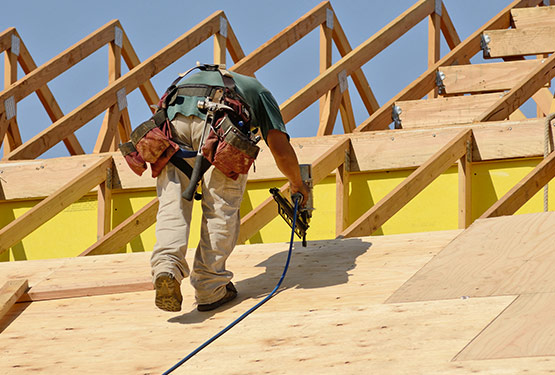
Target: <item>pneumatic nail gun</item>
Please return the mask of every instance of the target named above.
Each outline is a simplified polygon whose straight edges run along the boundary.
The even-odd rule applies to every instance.
[[[312,215],[313,208],[312,185],[312,172],[310,164],[301,164],[300,167],[302,181],[309,187],[309,196],[305,205],[298,208],[298,212],[295,223],[295,233],[302,241],[302,246],[307,247],[306,238],[306,233],[309,227],[309,222]],[[290,227],[293,227],[294,217],[294,205],[287,199],[283,195],[278,188],[271,188],[270,192],[278,205],[278,212],[283,219],[288,223]],[[296,197],[292,197],[293,201]]]

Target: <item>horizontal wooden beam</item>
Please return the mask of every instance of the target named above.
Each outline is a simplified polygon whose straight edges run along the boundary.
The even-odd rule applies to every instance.
[[[68,286],[68,288],[34,291],[32,287],[28,292],[23,294],[19,299],[18,302],[33,302],[50,300],[82,297],[115,294],[133,292],[148,291],[153,289],[153,285],[151,281],[138,281],[136,282],[128,282],[120,284],[107,284],[103,282],[98,284],[85,287],[74,287]]]
[[[69,134],[73,133],[109,107],[117,102],[117,92],[122,89],[128,94],[142,84],[214,34],[219,31],[220,22],[223,12],[217,11],[206,19],[155,54],[109,85],[99,93],[82,104],[46,129],[40,132],[8,155],[7,159],[13,160],[18,159],[34,159],[52,147]]]
[[[433,129],[406,129],[331,135],[324,137],[292,138],[291,143],[301,163],[311,164],[321,155],[339,141],[348,138],[352,143],[350,172],[370,172],[416,168],[427,160],[462,129],[473,129],[476,147],[473,151],[473,161],[507,160],[517,158],[543,158],[544,132],[544,119],[529,119],[520,121],[508,121],[455,125],[447,123]],[[64,182],[76,177],[83,169],[106,155],[112,155],[115,166],[113,182],[114,194],[139,190],[154,191],[155,181],[147,170],[140,178],[133,173],[119,152],[99,155],[87,155],[28,161],[0,161],[0,202],[8,200],[39,199],[50,195],[62,186]],[[266,145],[262,144],[262,149],[256,162],[256,171],[250,170],[249,175],[249,182],[281,179],[282,175],[278,169]]]
[[[481,122],[482,121],[491,121],[500,120],[506,118],[523,104],[555,76],[555,54],[552,55],[535,68],[504,96],[492,105],[474,120]]]
[[[488,44],[488,53],[485,57],[495,58],[511,56],[537,55],[545,53],[551,53],[555,51],[555,38],[552,37],[555,35],[555,25],[537,28],[498,30],[489,30],[484,33],[490,40]]]
[[[107,169],[111,167],[112,163],[112,156],[105,156],[62,187],[53,194],[16,219],[0,229],[0,254],[7,250],[16,243],[39,227],[51,218],[87,193],[94,187],[107,179]]]
[[[532,28],[540,28],[552,26],[555,26],[555,7],[551,6],[549,7],[538,7],[514,9],[511,12],[514,24],[517,29]]]
[[[481,50],[480,42],[483,30],[510,28],[511,21],[510,16],[511,9],[518,7],[534,6],[540,3],[542,0],[515,0],[489,21],[456,47],[409,85],[385,104],[371,116],[360,124],[355,130],[355,132],[386,129],[392,121],[391,118],[391,108],[394,103],[398,101],[419,99],[423,97],[435,87],[436,83],[436,72],[438,68],[468,61],[472,57]]]
[[[480,216],[480,218],[487,218],[508,215],[512,215],[549,182],[555,177],[555,153],[552,153],[542,161],[523,179],[511,189],[500,199]]]
[[[274,218],[278,215],[277,205],[272,197],[268,197],[265,201],[242,218],[239,236],[237,243],[243,243],[249,239]],[[345,157],[345,151],[348,151],[350,147],[350,139],[346,138],[339,141],[326,151],[312,163],[312,174],[313,184],[315,185],[321,181],[340,165],[344,163]],[[289,195],[289,184],[287,183],[281,187],[280,191],[285,195]]]
[[[442,124],[448,119],[451,124],[462,124],[470,122],[499,99],[503,95],[499,93],[466,96],[444,97],[434,99],[406,101],[396,102],[395,105],[401,109],[400,118],[402,128],[406,129],[420,127],[432,128]]]
[[[159,205],[159,200],[155,198],[141,209],[129,217],[104,236],[78,256],[109,254],[114,253],[123,247],[138,235],[152,225],[156,221],[156,217]]]
[[[351,224],[348,228],[343,231],[339,237],[354,237],[370,235],[378,229],[390,218],[415,197],[438,176],[450,167],[466,153],[467,147],[467,142],[471,140],[472,134],[472,130],[463,130],[453,139],[425,163],[417,169],[408,177],[370,209]]]
[[[349,53],[295,94],[284,102],[280,107],[285,122],[288,122],[313,103],[332,88],[338,85],[338,75],[344,71],[347,76],[349,76],[413,27],[434,11],[434,0],[420,0],[414,5],[371,37]]]
[[[17,280],[8,280],[0,289],[0,322],[18,300],[29,288],[27,279],[19,279]]]
[[[541,60],[528,60],[505,62],[482,64],[443,66],[438,70],[444,75],[443,82],[445,89],[444,91],[445,95],[467,93],[481,93],[485,92],[510,90],[517,84],[536,67],[541,63]]]
[[[239,73],[247,75],[252,75],[263,66],[280,54],[314,29],[319,25],[326,21],[326,10],[329,9],[329,1],[323,1],[289,26],[234,65],[230,70]]]

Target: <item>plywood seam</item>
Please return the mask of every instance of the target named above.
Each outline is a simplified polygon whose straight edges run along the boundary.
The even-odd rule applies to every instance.
[[[60,270],[68,261],[67,259],[53,269],[46,275],[41,279],[32,285],[29,285],[29,289],[23,296],[18,299],[17,303],[21,302],[22,297],[29,293],[32,289],[33,288],[46,281],[56,272]]]
[[[515,296],[515,297],[498,315],[494,318],[478,333],[452,358],[450,362],[454,362],[458,361],[457,357],[463,352],[486,330],[508,310],[519,298],[520,294]],[[488,297],[476,297],[479,298],[490,298]]]
[[[414,278],[414,276],[418,274],[419,271],[425,267],[431,262],[442,252],[447,248],[449,247],[452,242],[456,240],[459,236],[463,235],[470,227],[462,231],[454,237],[439,251],[434,255],[421,267],[417,270],[398,288],[382,303],[387,304],[397,304],[401,302],[395,302],[390,301],[390,300],[397,292],[400,289],[413,278]],[[411,303],[409,302],[402,302],[403,303]]]

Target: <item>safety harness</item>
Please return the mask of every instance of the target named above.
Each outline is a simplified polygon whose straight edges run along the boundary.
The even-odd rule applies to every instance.
[[[183,195],[185,199],[191,200],[199,181],[206,170],[212,165],[222,171],[226,176],[235,180],[241,174],[247,174],[258,154],[260,148],[255,144],[261,139],[256,134],[256,127],[251,130],[252,120],[250,107],[237,91],[232,75],[221,65],[200,64],[179,75],[172,83],[161,98],[152,117],[138,126],[131,134],[130,141],[120,145],[120,150],[132,170],[140,176],[147,168],[147,162],[151,165],[152,177],[157,177],[168,162],[173,164],[190,178],[190,184]],[[200,111],[206,114],[199,150],[195,151],[181,149],[172,139],[170,121],[167,115],[167,108],[174,104],[179,96],[205,97],[197,105]],[[206,71],[218,71],[225,86],[215,86],[200,84],[188,84],[178,85],[179,81],[194,69]],[[196,157],[194,169],[184,159]]]

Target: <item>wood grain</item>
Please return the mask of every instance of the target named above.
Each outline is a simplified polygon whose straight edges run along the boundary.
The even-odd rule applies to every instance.
[[[555,213],[545,213],[529,214],[477,220],[397,291],[388,301],[392,303],[429,300],[450,299],[465,297],[484,297],[502,295],[513,295],[525,293],[555,292],[555,277],[550,270],[555,263],[555,254],[552,250],[555,239],[555,234],[552,229],[555,224]]]
[[[555,320],[553,314],[555,303],[555,293],[539,293],[521,295],[456,357],[456,360],[480,360],[522,357],[555,356]]]

